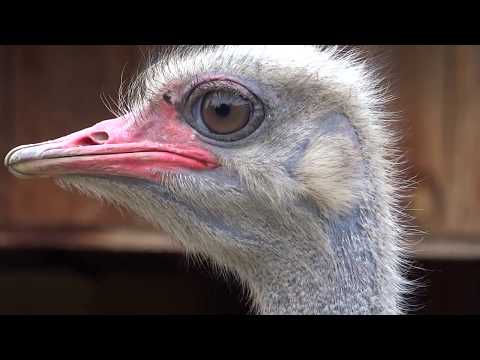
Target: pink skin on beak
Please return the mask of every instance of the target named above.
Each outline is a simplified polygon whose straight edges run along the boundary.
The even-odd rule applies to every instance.
[[[43,176],[52,177],[70,174],[91,175],[111,175],[141,178],[153,181],[160,179],[163,172],[185,169],[194,170],[207,170],[219,166],[214,155],[202,147],[191,128],[177,119],[177,114],[174,107],[163,102],[157,111],[147,111],[136,117],[130,113],[121,117],[101,122],[91,127],[55,140],[17,147],[8,153],[5,159],[5,164],[14,175],[21,177]]]

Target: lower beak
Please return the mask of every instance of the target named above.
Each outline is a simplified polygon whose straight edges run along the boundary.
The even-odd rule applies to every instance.
[[[168,136],[162,136],[162,143],[129,139],[124,136],[118,136],[118,129],[112,129],[113,123],[119,119],[104,121],[92,127],[55,140],[40,143],[20,146],[10,151],[5,158],[5,164],[14,175],[21,178],[36,177],[56,177],[66,175],[98,175],[123,176],[148,179],[154,181],[160,179],[164,171],[177,171],[182,169],[197,170],[208,170],[218,166],[215,157],[208,151],[195,144],[168,141]]]

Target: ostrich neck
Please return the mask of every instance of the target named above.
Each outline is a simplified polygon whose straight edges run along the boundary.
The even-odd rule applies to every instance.
[[[374,222],[370,223],[363,221],[358,210],[346,216],[329,219],[325,239],[292,238],[288,243],[295,243],[298,250],[294,256],[286,256],[283,260],[273,259],[265,262],[257,268],[255,276],[256,280],[253,286],[260,314],[373,314],[398,312],[395,301],[397,277],[390,264],[386,263],[384,258],[393,260],[391,254],[387,256],[382,241],[386,239],[380,230],[382,225]],[[328,245],[323,248],[314,245],[320,242]]]

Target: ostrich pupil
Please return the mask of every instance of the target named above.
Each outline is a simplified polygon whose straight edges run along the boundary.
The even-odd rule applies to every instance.
[[[227,134],[232,133],[241,129],[248,123],[250,116],[250,106],[245,100],[237,100],[231,103],[222,99],[215,99],[215,95],[211,95],[203,102],[201,115],[203,122],[211,132],[218,134]]]
[[[218,116],[223,117],[227,117],[230,113],[230,106],[226,104],[222,104],[219,106],[215,107],[215,111]]]

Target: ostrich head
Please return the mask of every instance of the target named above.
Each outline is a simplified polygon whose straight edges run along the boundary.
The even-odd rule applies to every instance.
[[[396,175],[391,149],[392,137],[386,125],[389,119],[383,109],[385,97],[379,81],[361,58],[350,52],[341,52],[336,48],[305,46],[236,46],[192,47],[181,46],[168,49],[151,61],[129,90],[127,100],[117,117],[56,140],[14,148],[4,160],[13,174],[21,177],[54,176],[62,186],[72,187],[128,208],[166,231],[190,253],[208,257],[221,269],[227,269],[238,276],[250,293],[254,310],[263,313],[399,313],[404,282],[401,275],[400,229],[394,182]]]

